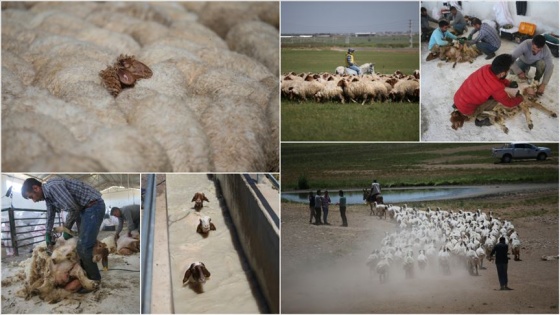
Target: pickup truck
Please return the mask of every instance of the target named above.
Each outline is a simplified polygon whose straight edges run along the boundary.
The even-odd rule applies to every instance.
[[[546,147],[538,147],[532,144],[526,143],[508,143],[499,148],[492,148],[492,156],[499,159],[504,163],[510,163],[512,159],[536,159],[542,161],[547,159],[551,154],[551,150]]]

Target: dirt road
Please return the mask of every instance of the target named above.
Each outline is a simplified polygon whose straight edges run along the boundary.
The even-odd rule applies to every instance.
[[[529,194],[525,192],[501,194],[479,198],[481,204],[492,205],[495,214],[502,219],[512,220],[522,240],[521,261],[509,261],[509,285],[514,291],[500,291],[495,266],[487,261],[483,262],[488,268],[480,271],[479,276],[470,276],[464,268],[454,268],[450,276],[444,276],[432,266],[421,274],[417,268],[414,279],[405,279],[404,272],[395,272],[387,283],[381,284],[376,275],[370,276],[369,269],[365,264],[367,257],[373,249],[380,247],[380,241],[386,232],[396,231],[395,223],[369,216],[369,208],[365,205],[349,206],[347,212],[349,227],[340,227],[341,222],[337,206],[330,206],[329,220],[332,226],[317,226],[309,224],[309,214],[307,206],[288,203],[282,203],[282,313],[558,313],[558,260],[546,261],[541,260],[542,255],[558,255],[558,189],[545,189],[538,193],[538,199],[543,200],[542,204],[528,205],[524,202]],[[439,205],[435,202],[428,205],[434,207]]]

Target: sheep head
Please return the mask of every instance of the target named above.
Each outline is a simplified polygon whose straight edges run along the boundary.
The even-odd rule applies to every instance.
[[[203,201],[205,201],[209,202],[209,201],[206,196],[202,193],[197,192],[193,197],[191,201],[191,202],[195,202],[195,209],[199,209],[203,207]]]
[[[208,234],[210,230],[216,230],[216,229],[215,225],[211,222],[211,218],[208,216],[202,216],[199,220],[199,224],[197,227],[197,233],[204,234]]]
[[[185,273],[183,280],[183,285],[188,284],[186,283],[197,284],[202,284],[206,282],[206,278],[210,277],[210,273],[202,262],[195,262],[190,265],[190,266]]]
[[[452,124],[452,128],[455,130],[462,127],[464,123],[464,122],[469,120],[469,118],[458,111],[456,110],[451,113],[450,121]]]
[[[150,78],[153,73],[151,69],[141,62],[136,60],[133,56],[123,55],[121,54],[117,59],[117,60],[112,66],[108,66],[105,70],[101,70],[99,74],[102,80],[102,83],[113,96],[115,97],[125,88],[133,87],[137,80]]]

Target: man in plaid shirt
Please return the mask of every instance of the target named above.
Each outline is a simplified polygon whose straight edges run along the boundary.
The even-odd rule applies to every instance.
[[[486,23],[482,23],[480,19],[474,18],[472,22],[474,28],[471,32],[468,37],[469,42],[468,43],[469,45],[476,44],[476,47],[485,54],[487,55],[486,60],[489,60],[495,57],[495,52],[499,49],[501,45],[501,41],[497,31],[493,27]],[[472,37],[476,31],[478,32],[478,36],[472,40]]]
[[[89,279],[96,281],[100,281],[101,277],[97,264],[93,261],[93,251],[105,212],[105,203],[101,197],[101,193],[92,187],[76,179],[60,178],[53,178],[44,183],[33,178],[29,178],[24,181],[22,188],[22,196],[26,199],[32,199],[34,202],[45,201],[47,209],[47,219],[45,239],[48,246],[52,246],[53,242],[51,236],[56,212],[63,210],[69,211],[67,217],[64,227],[70,230],[76,222],[78,225],[78,233],[77,251],[81,260],[81,264]],[[63,234],[64,240],[73,237],[65,232]],[[84,293],[89,292],[82,288],[79,292]]]

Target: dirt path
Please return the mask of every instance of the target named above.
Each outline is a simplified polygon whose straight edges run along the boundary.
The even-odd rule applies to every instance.
[[[514,291],[497,291],[499,286],[494,265],[485,261],[488,269],[480,271],[480,276],[470,276],[464,268],[453,269],[451,276],[442,276],[435,268],[421,274],[417,269],[414,279],[405,280],[403,272],[395,272],[389,282],[381,285],[375,275],[371,279],[365,262],[370,252],[379,246],[384,233],[395,231],[395,223],[368,216],[369,209],[365,205],[349,206],[347,214],[350,228],[340,227],[341,222],[337,206],[331,206],[329,217],[332,226],[316,226],[308,223],[309,215],[307,206],[287,203],[282,203],[282,313],[558,313],[558,260],[543,261],[539,258],[544,255],[558,255],[558,204],[545,203],[531,206],[498,206],[502,202],[522,202],[524,198],[522,193],[497,195],[483,198],[481,202],[496,204],[495,213],[499,212],[502,220],[511,217],[522,242],[521,262],[512,261],[509,265],[509,285]],[[544,198],[558,197],[557,191],[549,190],[538,193]],[[538,211],[546,214],[533,216],[519,216],[519,212]],[[438,206],[434,203],[429,206]]]

